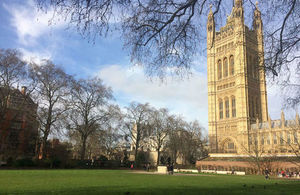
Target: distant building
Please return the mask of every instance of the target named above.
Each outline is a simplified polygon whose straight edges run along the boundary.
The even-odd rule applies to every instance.
[[[38,133],[37,110],[37,106],[31,98],[26,92],[26,87],[22,87],[21,92],[17,89],[8,89],[0,86],[0,101],[1,105],[0,116],[0,160],[6,160],[9,158],[14,158],[33,157],[35,154],[37,137]]]
[[[253,18],[253,25],[251,29],[244,24],[244,9],[242,5],[242,0],[235,0],[235,4],[226,20],[226,25],[221,27],[220,31],[216,31],[214,17],[212,10],[209,12],[207,24],[207,57],[208,91],[208,110],[210,153],[210,157],[239,157],[246,156],[255,152],[259,152],[266,156],[274,155],[283,156],[294,156],[299,148],[298,142],[299,128],[299,115],[297,114],[295,120],[290,121],[286,121],[283,111],[280,120],[271,120],[268,114],[267,96],[264,59],[263,26],[260,12],[257,3]]]

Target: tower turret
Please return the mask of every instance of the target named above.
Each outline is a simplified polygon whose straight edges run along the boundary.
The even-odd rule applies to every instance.
[[[243,4],[242,0],[235,0],[235,3],[233,11],[234,11],[234,16],[237,20],[239,22],[242,24],[244,23],[244,10],[242,4]]]
[[[258,56],[256,67],[254,67],[258,70],[259,74],[260,87],[261,111],[261,118],[263,122],[268,121],[268,113],[267,100],[266,81],[265,75],[264,56],[264,52],[263,33],[263,25],[261,17],[261,13],[258,6],[258,2],[256,2],[256,7],[254,12],[253,21],[253,28],[255,32],[257,41],[257,58]]]
[[[207,47],[210,48],[214,45],[213,44],[215,36],[215,26],[214,15],[212,11],[212,5],[210,5],[210,11],[208,15],[207,28]]]

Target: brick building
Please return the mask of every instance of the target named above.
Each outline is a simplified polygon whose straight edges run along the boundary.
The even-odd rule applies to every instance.
[[[26,87],[22,87],[21,91],[17,89],[9,89],[2,87],[0,89],[0,105],[1,103],[0,112],[0,160],[4,161],[10,158],[16,158],[33,157],[35,154],[37,137],[38,133],[37,110],[37,106],[31,98],[26,92]]]

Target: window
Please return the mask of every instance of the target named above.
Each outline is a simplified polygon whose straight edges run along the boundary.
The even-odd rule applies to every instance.
[[[218,79],[222,79],[222,64],[220,59],[218,62]]]
[[[229,62],[230,60],[229,64],[230,62],[230,75],[234,75],[234,60],[233,56],[230,56]]]
[[[261,134],[261,145],[264,145],[264,134]]]
[[[267,143],[269,146],[271,142],[270,139],[270,134],[268,134],[267,139]]]
[[[235,98],[233,95],[232,100],[232,106],[231,104],[232,108],[232,117],[236,117],[236,105]]]
[[[284,133],[280,132],[280,144],[282,145],[284,143],[283,134]]]
[[[298,138],[296,130],[293,134],[294,139],[294,143],[297,144],[298,144]]]
[[[247,61],[248,74],[250,78],[250,75],[252,75],[252,66],[251,61],[252,63],[251,58],[252,60],[251,56],[248,56]]]
[[[252,145],[252,137],[253,136],[249,135],[249,145]]]
[[[252,60],[253,66],[253,76],[254,78],[258,78],[258,64],[257,66],[258,61],[257,58],[253,58],[253,62]]]
[[[276,144],[277,144],[277,137],[275,131],[273,134],[273,143]]]
[[[256,147],[258,145],[258,141],[256,133],[254,136],[254,143]]]
[[[225,108],[226,114],[226,118],[229,118],[229,101],[227,98],[225,101]]]
[[[227,77],[228,75],[228,61],[226,57],[224,60],[223,67],[224,77]]]
[[[234,150],[234,143],[233,142],[229,142],[228,145],[228,149],[233,150]]]
[[[290,144],[291,143],[290,132],[286,132],[287,134],[287,144]]]
[[[254,103],[252,97],[251,99],[251,105],[250,103],[251,107],[250,105],[251,112],[251,116],[254,118],[255,117],[254,110]]]
[[[223,104],[222,99],[219,103],[219,118],[222,119],[223,119]]]

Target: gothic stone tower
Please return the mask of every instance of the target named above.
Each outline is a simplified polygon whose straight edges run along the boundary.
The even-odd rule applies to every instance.
[[[208,109],[209,130],[210,148],[212,153],[243,153],[243,149],[249,147],[248,143],[250,126],[252,123],[268,121],[267,99],[265,73],[264,66],[264,57],[263,34],[261,15],[257,4],[254,13],[252,30],[244,24],[244,10],[242,4],[242,0],[235,0],[235,4],[230,15],[227,18],[226,25],[221,27],[220,31],[216,31],[214,16],[211,8],[208,16],[207,27],[207,63],[208,85]]]

